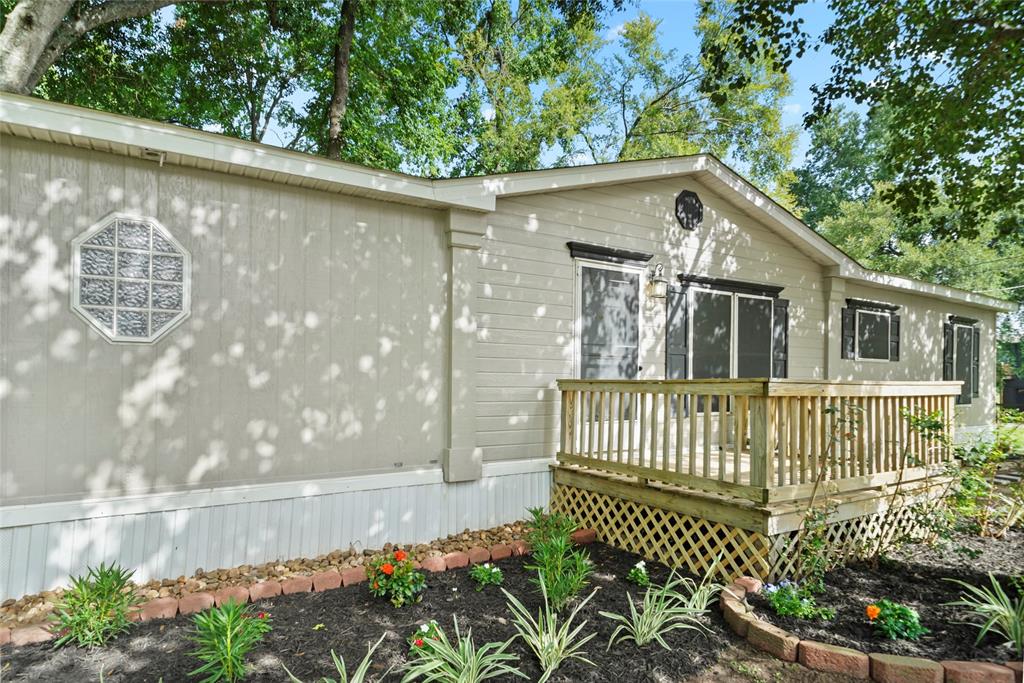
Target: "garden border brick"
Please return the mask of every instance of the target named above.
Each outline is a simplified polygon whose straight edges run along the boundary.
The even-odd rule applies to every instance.
[[[753,645],[785,661],[796,661],[809,669],[827,672],[842,673],[853,677],[872,680],[878,683],[971,683],[977,681],[1000,683],[1014,681],[1021,683],[1021,663],[1008,662],[1004,665],[985,661],[974,662],[946,661],[873,653],[863,653],[856,650],[801,639],[759,618],[746,608],[745,595],[759,593],[763,586],[761,580],[751,577],[740,577],[724,589],[719,601],[726,622],[737,636],[745,638]],[[796,656],[790,660],[790,645],[797,640]],[[824,656],[826,652],[837,656]],[[865,671],[865,660],[869,663]]]
[[[281,580],[266,580],[257,582],[248,587],[236,586],[222,588],[215,593],[205,592],[187,594],[180,598],[160,597],[141,603],[133,614],[134,618],[144,621],[155,619],[172,618],[179,614],[190,614],[220,603],[228,597],[241,597],[241,591],[245,591],[246,599],[254,602],[290,593],[331,590],[356,584],[367,579],[365,565],[343,569],[339,574],[335,569],[312,575],[296,576]],[[441,556],[432,556],[425,559],[421,568],[434,573],[468,566],[472,557],[478,558],[479,562],[504,560],[511,556],[521,556],[529,553],[529,547],[525,542],[517,540],[507,544],[499,544],[486,548],[473,547],[468,553],[456,552]],[[14,647],[50,640],[56,636],[39,624],[13,629],[0,629],[0,646],[11,642]],[[337,574],[336,579],[328,574]],[[592,530],[581,530],[592,534]]]

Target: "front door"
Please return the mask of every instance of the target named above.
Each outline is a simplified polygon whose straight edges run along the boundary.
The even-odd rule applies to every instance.
[[[638,375],[639,345],[640,271],[602,265],[579,263],[578,268],[580,296],[580,377],[584,379],[636,379]]]

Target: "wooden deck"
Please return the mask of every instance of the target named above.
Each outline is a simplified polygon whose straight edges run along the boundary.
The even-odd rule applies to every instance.
[[[726,556],[724,574],[754,573],[767,579],[796,574],[791,543],[811,500],[828,499],[835,552],[847,556],[872,539],[912,529],[911,507],[944,494],[945,478],[941,476],[952,458],[953,406],[960,382],[820,382],[756,379],[750,380],[616,381],[562,380],[561,444],[555,466],[553,505],[596,529],[603,539],[656,560],[689,564],[692,571],[707,570],[717,555]],[[928,414],[944,422],[946,439],[912,429],[908,416]],[[881,529],[880,518],[896,501],[898,483],[899,513],[890,521],[901,528]]]

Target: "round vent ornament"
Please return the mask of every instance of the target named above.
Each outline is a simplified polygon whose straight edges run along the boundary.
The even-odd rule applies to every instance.
[[[117,213],[107,216],[73,239],[71,245],[72,309],[110,342],[146,343],[157,341],[190,315],[190,253],[154,218]]]
[[[703,217],[703,206],[698,196],[695,192],[687,190],[682,190],[677,196],[675,204],[675,214],[678,221],[683,228],[689,230],[693,230],[701,226]]]

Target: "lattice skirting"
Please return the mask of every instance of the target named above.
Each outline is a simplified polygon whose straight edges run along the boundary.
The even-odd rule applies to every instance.
[[[556,484],[552,491],[551,510],[569,515],[582,526],[594,528],[600,541],[673,567],[683,567],[700,576],[709,571],[720,556],[717,574],[728,581],[747,574],[769,581],[799,577],[799,555],[791,550],[797,532],[769,536],[730,525],[562,484]],[[913,508],[906,506],[896,511],[883,534],[884,514],[873,514],[833,523],[826,530],[832,561],[841,563],[863,556],[874,548],[880,538],[885,545],[890,545],[894,539],[920,533]]]

